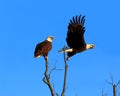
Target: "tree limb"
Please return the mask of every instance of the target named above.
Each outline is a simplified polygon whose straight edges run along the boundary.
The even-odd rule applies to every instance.
[[[46,63],[46,64],[45,68],[46,66],[44,74],[45,78],[44,76],[43,81],[49,88],[51,93],[51,96],[55,96],[55,93],[51,84],[50,79],[48,72],[48,59],[45,59]]]
[[[51,69],[49,73],[49,78],[50,76],[51,75],[53,71],[62,71],[64,69],[60,69],[56,68],[56,63],[55,66]]]
[[[65,96],[64,93],[65,95],[66,87],[66,81],[67,77],[68,65],[66,61],[66,55],[65,50],[66,46],[64,46],[64,61],[65,65],[64,78],[63,89],[61,95],[61,96]]]

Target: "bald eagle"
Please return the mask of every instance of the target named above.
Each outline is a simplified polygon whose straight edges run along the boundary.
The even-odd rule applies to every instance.
[[[67,52],[68,58],[67,56],[67,60],[71,59],[69,58],[75,55],[77,53],[83,52],[83,51],[94,48],[94,44],[86,44],[85,40],[84,39],[84,35],[85,29],[84,25],[85,21],[85,16],[80,16],[82,15],[74,17],[72,19],[71,18],[68,26],[68,30],[66,39],[67,45],[70,47],[64,51]],[[59,52],[63,52],[63,47],[60,51],[59,49]]]
[[[49,52],[52,48],[52,44],[53,36],[48,36],[50,37],[46,37],[48,38],[42,42],[38,43],[36,46],[34,53],[34,58],[40,58],[38,57],[43,56],[45,59],[46,61],[48,58],[48,54]]]

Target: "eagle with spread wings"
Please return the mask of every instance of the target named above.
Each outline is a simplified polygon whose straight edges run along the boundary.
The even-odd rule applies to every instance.
[[[68,30],[66,39],[67,45],[70,47],[64,51],[67,52],[68,57],[67,58],[68,61],[70,58],[71,57],[78,53],[82,52],[89,49],[93,49],[94,48],[94,44],[86,44],[84,37],[85,29],[84,25],[85,21],[85,16],[80,15],[80,16],[73,17],[72,20],[71,18],[68,26]],[[63,47],[60,51],[59,49],[59,52],[64,52]]]

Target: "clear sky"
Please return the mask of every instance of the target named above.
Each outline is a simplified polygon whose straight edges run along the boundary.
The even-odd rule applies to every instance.
[[[33,54],[36,44],[46,39],[47,36],[52,35],[54,36],[53,44],[53,48],[49,54],[49,69],[53,68],[56,63],[56,68],[64,68],[63,55],[62,53],[58,53],[58,50],[62,48],[65,45],[67,45],[65,40],[66,36],[67,28],[69,21],[72,17],[81,14],[86,16],[86,20],[85,25],[86,28],[85,37],[87,43],[95,43],[95,49],[86,51],[80,54],[78,54],[71,58],[71,60],[67,62],[69,66],[68,71],[67,77],[67,81],[66,96],[101,96],[102,90],[110,96],[112,96],[112,86],[106,83],[105,80],[111,81],[110,77],[110,73],[113,75],[115,84],[120,78],[120,36],[120,0],[68,0],[23,0],[0,0],[0,45],[1,43],[0,52],[0,96],[50,96],[50,92],[47,86],[42,81],[43,75],[45,68],[45,62],[43,58],[35,59],[33,58]],[[61,93],[63,81],[63,71],[54,71],[51,75],[51,81],[57,93]],[[120,91],[119,89],[117,95]]]

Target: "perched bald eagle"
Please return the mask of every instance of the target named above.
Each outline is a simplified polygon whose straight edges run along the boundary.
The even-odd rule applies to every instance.
[[[40,56],[44,56],[45,60],[49,59],[48,58],[48,54],[51,49],[52,49],[52,44],[53,36],[48,36],[50,37],[46,37],[48,38],[42,42],[38,43],[36,46],[34,53],[34,58],[39,58]]]
[[[80,16],[82,15],[74,17],[72,19],[71,18],[68,26],[68,30],[66,40],[67,44],[69,47],[69,49],[66,49],[65,52],[67,52],[68,58],[67,56],[67,60],[69,60],[71,56],[75,55],[77,53],[83,52],[83,51],[94,48],[94,44],[86,44],[84,38],[85,27],[84,26],[85,20],[85,16]],[[63,49],[62,49],[60,50],[59,51],[59,52],[63,52]]]

